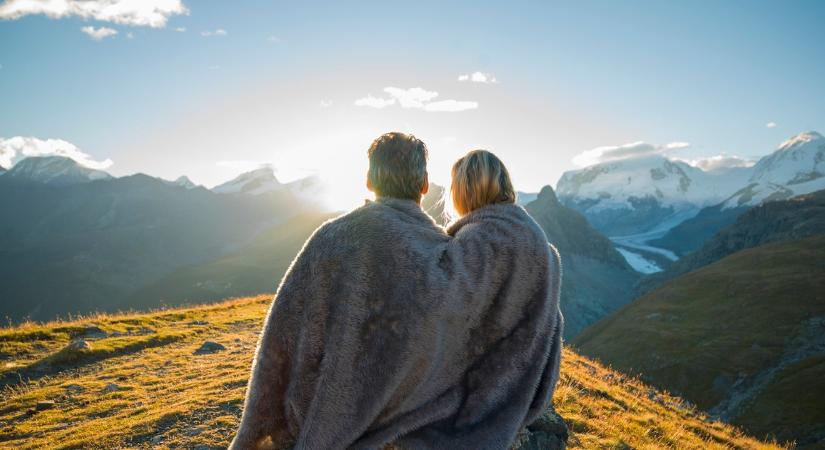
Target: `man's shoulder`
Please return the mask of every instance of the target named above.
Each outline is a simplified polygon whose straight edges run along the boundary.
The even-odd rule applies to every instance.
[[[364,205],[329,221],[322,225],[316,234],[331,237],[343,234],[349,235],[356,231],[362,233],[371,230],[382,230],[402,228],[412,228],[425,230],[443,234],[443,229],[439,226],[419,208],[415,210],[411,205],[404,205],[400,208],[395,204],[389,205],[384,202],[373,201],[367,200]]]

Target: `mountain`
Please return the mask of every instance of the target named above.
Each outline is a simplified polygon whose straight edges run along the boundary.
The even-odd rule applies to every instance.
[[[263,167],[258,169],[244,173],[231,180],[212,188],[212,191],[221,194],[234,194],[238,193],[251,194],[255,195],[270,192],[274,192],[283,189],[283,186],[274,175],[274,170],[270,167]]]
[[[175,186],[182,187],[188,189],[194,189],[198,187],[195,183],[190,180],[187,176],[181,176],[173,181],[167,181],[168,184]]]
[[[736,252],[712,264],[673,279],[577,336],[572,344],[584,354],[597,358],[619,370],[641,375],[644,380],[683,397],[724,420],[740,425],[758,436],[773,436],[782,441],[796,440],[798,448],[821,448],[825,443],[825,411],[821,401],[825,396],[825,287],[825,234],[802,239],[772,243]],[[776,226],[778,222],[769,221],[765,228]]]
[[[0,175],[1,175],[7,172],[7,169],[1,165],[0,166]]]
[[[37,182],[57,186],[63,186],[89,182],[99,180],[105,180],[113,178],[108,173],[83,166],[70,158],[61,156],[42,156],[38,157],[29,157],[17,162],[3,177]]]
[[[739,216],[748,210],[750,206],[727,207],[722,203],[700,209],[696,215],[680,223],[667,231],[660,237],[647,242],[653,246],[670,250],[681,257],[700,248],[719,231],[734,223]]]
[[[578,170],[565,172],[557,184],[558,195],[563,204],[583,213],[596,229],[610,236],[634,234],[649,231],[655,227],[674,218],[681,221],[698,211],[701,207],[719,203],[744,184],[748,175],[746,171],[716,172],[707,172],[681,161],[672,160],[660,155],[642,157],[601,163]]]
[[[89,182],[56,185],[57,178],[10,176],[0,176],[0,206],[14,214],[3,214],[0,224],[0,273],[4,274],[0,288],[0,317],[8,317],[15,321],[28,317],[39,321],[69,314],[114,310],[135,292],[181,267],[213,260],[240,248],[262,231],[306,210],[306,206],[287,191],[255,196],[225,196],[203,189],[182,189],[159,179],[140,174],[121,178],[104,178]],[[151,298],[150,303],[130,305],[143,308],[158,306]],[[29,166],[24,159],[13,170]],[[17,173],[45,173],[25,170]]]
[[[644,293],[668,280],[710,264],[738,251],[768,243],[794,240],[825,233],[825,189],[817,192],[792,198],[788,200],[767,202],[750,209],[738,216],[735,223],[721,231],[699,249],[685,256],[673,264],[665,271],[647,276],[639,283],[639,292]]]
[[[610,240],[593,228],[581,214],[561,204],[551,187],[547,186],[540,191],[535,200],[526,205],[525,209],[543,229],[549,241],[555,245],[561,254],[563,267],[561,306],[565,319],[565,336],[569,338],[576,335],[581,330],[631,301],[633,293],[633,286],[638,279],[640,274],[634,271],[614,247]]]
[[[725,207],[751,206],[767,201],[787,199],[793,196],[825,189],[825,137],[814,131],[810,131],[798,135],[782,143],[777,150],[759,160],[753,168],[749,183],[724,202]]]
[[[424,211],[432,217],[435,221],[441,225],[446,225],[450,220],[450,218],[445,210],[445,202],[450,202],[449,194],[447,188],[446,188],[434,183],[430,183],[428,191],[421,200],[421,206]]]
[[[4,380],[0,402],[0,441],[4,448],[51,450],[61,448],[172,448],[213,449],[226,448],[239,424],[249,371],[264,318],[271,301],[271,295],[240,299],[213,305],[120,315],[103,315],[75,320],[0,329],[0,379]],[[563,354],[560,380],[554,395],[554,406],[569,428],[568,449],[614,448],[625,449],[681,448],[686,449],[781,449],[776,445],[758,441],[725,424],[713,421],[681,400],[566,349]],[[548,411],[538,426],[531,427],[530,439],[552,436],[563,438],[566,433],[557,415]],[[219,345],[214,352],[197,351],[208,341]],[[73,340],[87,345],[67,346]],[[536,445],[528,448],[558,448]]]

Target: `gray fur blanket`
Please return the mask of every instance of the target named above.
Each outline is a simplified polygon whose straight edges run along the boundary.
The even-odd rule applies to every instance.
[[[563,321],[558,307],[561,267],[557,251],[548,245],[544,233],[522,208],[514,205],[494,205],[475,211],[449,227],[447,235],[413,201],[381,199],[322,225],[309,239],[283,279],[264,325],[250,379],[240,428],[230,448],[379,449],[390,443],[401,449],[507,449],[521,428],[534,421],[549,405],[558,375]]]

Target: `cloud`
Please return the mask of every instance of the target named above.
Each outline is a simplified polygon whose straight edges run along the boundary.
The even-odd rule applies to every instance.
[[[333,101],[331,100],[322,100],[324,99],[320,100],[320,107],[323,108],[328,108],[332,106],[333,105]]]
[[[267,41],[273,43],[280,43],[281,41],[282,40],[278,37],[274,35],[270,35],[267,37]]]
[[[774,128],[778,125],[776,123],[771,121],[771,122],[766,123],[765,126],[768,128]]]
[[[134,35],[132,32],[128,32],[126,35],[127,38],[130,39],[134,39],[135,36]]]
[[[431,100],[439,95],[436,91],[428,91],[419,87],[406,89],[394,87],[387,87],[383,90],[394,98],[398,100],[402,108],[423,108],[425,103]]]
[[[93,40],[100,41],[105,38],[117,35],[118,31],[114,29],[106,27],[102,27],[96,28],[92,26],[85,26],[81,28],[81,31],[91,37]]]
[[[463,82],[488,83],[494,84],[498,82],[496,78],[493,74],[477,71],[470,74],[462,74],[458,76],[458,81]]]
[[[572,162],[578,166],[582,167],[605,162],[621,160],[650,155],[661,154],[674,150],[688,148],[691,144],[684,142],[674,142],[658,146],[640,141],[617,146],[608,146],[595,148],[581,153],[573,158]]]
[[[16,136],[7,139],[0,137],[0,164],[7,167],[11,165],[12,159],[19,155],[24,157],[33,156],[48,156],[52,155],[69,157],[84,166],[94,169],[105,169],[114,164],[110,158],[102,161],[94,161],[90,156],[79,149],[73,144],[64,140],[58,139],[41,139],[33,137],[28,137]]]
[[[356,106],[367,106],[380,109],[398,103],[402,108],[411,109],[420,109],[429,112],[455,112],[469,110],[478,108],[478,103],[473,101],[459,101],[450,99],[432,102],[432,100],[439,96],[438,92],[426,90],[420,87],[409,88],[407,89],[395,87],[387,87],[382,90],[389,95],[389,98],[375,97],[370,94],[366,97],[354,101]]]
[[[754,165],[755,161],[732,155],[721,154],[713,156],[684,161],[689,164],[705,171],[713,171],[725,169],[745,167],[750,167]]]
[[[375,97],[369,94],[365,97],[360,99],[355,100],[354,104],[357,106],[366,106],[379,109],[395,104],[396,100],[395,98],[384,99],[384,98]]]
[[[213,31],[202,31],[200,34],[205,37],[218,36],[227,36],[227,32],[223,29],[219,28]]]
[[[478,109],[478,103],[474,101],[443,100],[441,101],[429,103],[424,106],[424,110],[430,112],[457,112],[474,109]]]
[[[0,19],[15,20],[25,16],[42,14],[52,18],[76,17],[133,26],[147,26],[155,28],[165,27],[170,16],[188,14],[188,10],[183,4],[181,0],[38,0],[7,0],[0,7]]]
[[[184,27],[178,27],[173,30],[181,33],[186,32],[187,29]]]

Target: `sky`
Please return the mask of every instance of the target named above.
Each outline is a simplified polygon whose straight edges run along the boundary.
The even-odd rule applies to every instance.
[[[770,1],[392,2],[277,2],[189,0],[6,0],[0,3],[0,165],[8,166],[28,155],[64,154],[118,176],[141,172],[169,179],[184,175],[208,188],[263,164],[270,164],[283,182],[316,172],[332,184],[341,204],[363,198],[367,149],[372,139],[387,131],[411,132],[429,144],[431,180],[447,185],[451,162],[475,147],[491,150],[507,164],[518,190],[533,191],[555,183],[564,171],[635,153],[658,153],[698,164],[749,164],[800,132],[825,128],[825,1]]]

